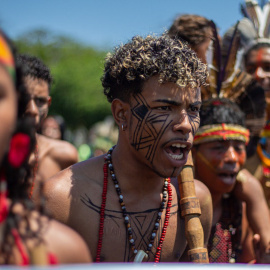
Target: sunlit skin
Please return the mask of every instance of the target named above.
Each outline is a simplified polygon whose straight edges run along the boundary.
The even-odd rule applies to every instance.
[[[156,75],[144,83],[140,94],[133,95],[127,103],[119,99],[114,99],[111,106],[112,113],[119,128],[119,136],[117,144],[112,153],[112,160],[113,168],[124,198],[124,202],[130,218],[133,232],[136,236],[135,245],[138,250],[145,250],[155,222],[158,208],[163,197],[162,193],[164,178],[177,175],[186,161],[188,152],[193,142],[194,135],[199,125],[199,111],[201,103],[200,89],[181,88],[176,84],[171,82],[160,84]],[[45,192],[48,199],[46,203],[54,217],[78,231],[86,241],[94,257],[97,251],[98,235],[99,227],[101,199],[104,177],[104,154],[76,164],[59,173],[45,183]],[[135,256],[131,250],[121,208],[112,178],[109,173],[108,180],[108,188],[106,200],[103,241],[101,253],[101,260],[107,262],[122,262],[133,261]],[[172,184],[172,201],[171,214],[162,250],[161,262],[178,262],[186,247],[186,242],[184,230],[184,221],[180,216],[178,205],[178,185]],[[203,227],[205,231],[206,239],[208,239],[211,216],[211,197],[205,186],[201,183],[204,188],[202,192],[198,192],[202,208]],[[147,261],[153,261],[159,239],[155,239],[152,250]],[[175,142],[186,146],[183,150],[170,148]],[[170,155],[173,151],[182,158],[174,159]],[[161,234],[163,226],[159,226],[157,235]],[[165,217],[165,211],[162,215],[162,224]]]
[[[261,48],[257,50],[251,50],[248,55],[245,65],[246,67],[246,71],[254,77],[264,89],[265,90],[265,94],[267,106],[267,111],[268,119],[270,116],[270,47],[268,48]]]
[[[47,117],[43,122],[41,130],[41,133],[46,136],[50,138],[57,139],[61,139],[61,132],[60,127],[56,120],[52,117]]]
[[[254,77],[266,91],[270,91],[270,47],[268,48],[261,48],[257,50],[253,50],[249,52],[246,63],[246,71]]]
[[[234,140],[230,140],[228,141],[215,141],[207,143],[203,143],[195,147],[192,151],[194,161],[195,177],[204,183],[210,191],[212,197],[213,207],[213,214],[212,227],[219,221],[223,211],[222,202],[223,193],[228,193],[232,191],[236,183],[236,176],[244,164],[246,157],[245,144],[242,142]]]
[[[213,196],[221,197],[225,193],[231,192],[236,182],[236,176],[245,163],[246,157],[245,143],[235,140],[230,140],[228,141],[216,141],[202,144],[194,148],[193,153],[194,162],[195,166],[195,177],[200,180],[208,187],[210,191]]]
[[[4,153],[8,150],[9,142],[11,135],[14,130],[16,121],[17,111],[17,95],[14,87],[14,83],[12,79],[4,67],[0,64],[0,161],[1,163]]]
[[[49,95],[49,86],[47,82],[41,79],[39,79],[33,78],[29,76],[25,78],[25,84],[27,89],[28,97],[27,97],[29,101],[26,108],[25,115],[33,119],[36,129],[39,127],[46,117],[48,113],[48,109],[51,102],[51,98]]]
[[[164,177],[174,177],[178,175],[182,166],[184,165],[187,159],[187,155],[193,142],[194,135],[199,126],[199,111],[201,103],[200,92],[199,88],[193,89],[190,88],[182,89],[174,83],[168,83],[160,84],[156,76],[145,83],[141,94],[133,96],[131,100],[131,110],[129,130],[130,134],[130,143],[137,151],[136,155],[141,162],[145,162],[157,175]],[[185,144],[187,148],[176,149],[172,149],[172,144],[176,143]],[[181,150],[184,157],[178,160],[172,158],[169,153],[181,154]]]
[[[37,146],[36,147],[36,154],[33,151],[29,159],[29,163],[33,168],[38,165],[36,175],[32,179],[32,185],[34,185],[33,199],[39,196],[39,183],[44,181],[61,170],[77,162],[78,162],[78,154],[76,148],[66,141],[55,140],[36,133]],[[37,130],[46,118],[51,101],[51,97],[49,95],[49,84],[45,80],[34,78],[28,75],[25,79],[25,84],[27,91],[27,95],[26,97],[28,101],[24,116],[29,117]]]

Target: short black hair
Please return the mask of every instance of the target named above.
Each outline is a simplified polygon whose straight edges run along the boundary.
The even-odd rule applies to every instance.
[[[52,83],[52,76],[50,72],[50,70],[43,62],[43,61],[36,57],[31,55],[25,54],[19,54],[18,57],[17,61],[23,65],[25,69],[24,73],[24,77],[30,76],[31,77],[37,79],[41,79],[47,82],[50,90],[50,88]]]
[[[226,123],[224,124],[236,124],[245,127],[245,115],[241,110],[237,104],[230,100],[225,98],[213,98],[203,102],[201,107],[200,114],[200,119],[201,121],[200,126]]]

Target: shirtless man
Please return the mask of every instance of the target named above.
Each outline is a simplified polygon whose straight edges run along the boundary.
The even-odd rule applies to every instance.
[[[72,145],[65,141],[52,139],[36,133],[36,138],[37,142],[35,150],[30,157],[30,161],[29,161],[33,168],[33,181],[30,193],[37,191],[38,183],[43,182],[58,172],[77,162],[78,162],[78,154],[76,148]],[[37,130],[47,116],[49,107],[51,103],[51,98],[49,95],[52,79],[49,68],[44,65],[42,61],[35,57],[26,55],[20,55],[18,59],[26,69],[24,77],[28,95],[25,97],[27,105],[26,108],[25,115],[31,118]]]
[[[145,38],[135,37],[129,42],[115,50],[114,54],[107,58],[102,82],[105,94],[110,103],[113,116],[119,128],[119,138],[116,146],[106,155],[96,157],[76,164],[59,173],[46,182],[45,187],[48,208],[56,219],[68,225],[81,234],[87,243],[96,261],[113,262],[132,262],[140,249],[149,254],[145,261],[178,262],[186,247],[184,220],[180,216],[178,189],[177,185],[168,183],[165,179],[178,176],[191,148],[194,135],[199,125],[199,110],[201,102],[200,85],[205,83],[207,73],[206,67],[187,46],[166,36],[158,37],[149,36]],[[212,216],[211,199],[208,189],[201,183],[197,186],[197,195],[201,200],[202,215],[201,220],[204,230],[206,243],[210,232]],[[161,250],[161,256],[156,252]]]

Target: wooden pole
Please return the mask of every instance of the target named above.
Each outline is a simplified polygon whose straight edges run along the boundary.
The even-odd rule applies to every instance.
[[[180,202],[181,210],[181,214],[185,220],[185,233],[190,250],[188,251],[188,255],[191,262],[200,263],[209,263],[208,252],[206,248],[204,248],[204,234],[202,226],[199,217],[201,214],[200,204],[195,192],[194,178],[193,173],[193,164],[191,151],[188,156],[188,159],[179,176],[178,177],[178,183],[181,197]]]
[[[45,245],[42,243],[36,244],[33,248],[29,249],[29,252],[31,265],[37,265],[41,266],[48,265],[48,254]]]

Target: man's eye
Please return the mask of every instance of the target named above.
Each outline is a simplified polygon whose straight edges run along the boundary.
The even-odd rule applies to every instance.
[[[270,72],[270,64],[263,67],[264,72]]]
[[[212,150],[223,151],[224,150],[224,146],[220,145],[221,146],[214,146],[211,148]]]
[[[190,109],[192,112],[199,112],[200,111],[200,107],[196,106],[191,106]]]
[[[159,110],[162,110],[167,111],[171,110],[169,106],[161,106],[156,108]]]
[[[246,72],[250,74],[254,74],[256,70],[256,67],[250,66],[248,67],[246,67]]]
[[[39,97],[40,98],[35,98],[35,102],[37,106],[41,106],[46,104],[47,100],[47,98]]]

